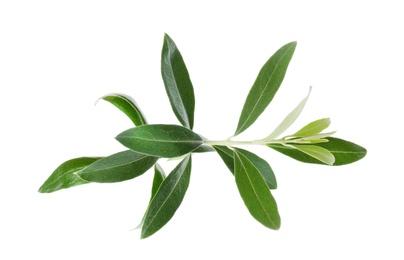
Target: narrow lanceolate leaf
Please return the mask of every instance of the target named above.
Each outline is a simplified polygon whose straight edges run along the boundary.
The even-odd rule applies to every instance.
[[[123,94],[112,93],[114,94],[109,94],[99,98],[109,102],[115,106],[127,115],[132,122],[137,126],[144,125],[142,124],[147,124],[146,118],[145,117],[134,100],[134,99],[127,95]]]
[[[234,165],[236,183],[240,194],[247,208],[252,216],[263,225],[269,228],[276,230],[280,228],[281,220],[278,211],[276,202],[272,195],[268,186],[259,171],[249,159],[242,153],[240,153],[239,149],[235,148],[234,155],[235,167]]]
[[[204,143],[201,137],[187,128],[176,125],[143,125],[138,127],[132,128],[125,131],[118,135],[116,139],[125,146],[137,152],[153,156],[171,158],[180,156],[191,152]]]
[[[154,197],[157,192],[157,191],[166,177],[165,173],[162,167],[157,163],[156,162],[154,169],[154,175],[153,182],[152,186],[151,199]]]
[[[265,141],[270,141],[275,139],[291,126],[299,116],[301,113],[306,103],[311,91],[311,86],[308,94],[285,118],[281,123],[268,137],[264,138]]]
[[[152,200],[160,187],[162,183],[166,177],[165,173],[161,166],[157,163],[156,162],[154,169],[154,175],[152,187],[151,196],[149,202]],[[134,228],[137,229],[141,229],[143,225],[144,219],[147,212],[146,212],[141,222]]]
[[[102,158],[96,157],[80,157],[82,158],[77,158],[69,160],[60,165],[43,184],[40,188],[38,192],[44,193],[48,193],[75,186],[83,184],[90,183],[78,176],[77,173],[81,170],[87,167],[93,163],[101,159]]]
[[[152,235],[164,226],[173,216],[180,205],[184,197],[189,184],[191,168],[191,157],[189,154],[165,179],[150,203],[144,219],[141,235],[141,238],[146,238]]]
[[[328,142],[321,143],[317,143],[316,146],[322,147],[330,152],[334,155],[335,159],[333,166],[343,165],[352,163],[364,158],[367,152],[366,149],[354,143],[337,138],[327,137]],[[267,145],[275,150],[301,162],[319,164],[324,164],[324,163],[296,149],[290,147],[286,147],[280,144],[271,144]]]
[[[82,179],[93,182],[108,183],[125,181],[126,180],[132,179],[143,174],[145,172],[156,163],[157,159],[158,158],[154,157],[128,150],[129,151],[123,151],[101,159],[80,171],[78,174]]]
[[[294,149],[296,149],[316,159],[325,164],[329,165],[333,165],[335,161],[335,158],[333,154],[324,148],[321,147],[316,145],[295,145],[287,144],[286,147],[290,147]]]
[[[272,169],[268,163],[263,159],[255,154],[243,149],[239,148],[238,147],[237,151],[242,154],[249,159],[252,164],[257,168],[259,172],[262,176],[270,189],[277,189],[277,183],[276,178]],[[231,172],[234,174],[234,154],[232,150],[225,146],[214,146],[214,147]]]
[[[260,71],[248,95],[243,107],[235,135],[239,134],[251,126],[266,108],[272,100],[280,86],[286,73],[287,68],[292,57],[297,43],[295,42],[291,42],[280,48],[265,64]]]
[[[290,136],[301,137],[306,137],[318,134],[329,126],[331,122],[329,118],[324,118],[312,122],[308,124],[292,135]]]
[[[166,34],[164,40],[161,61],[161,71],[166,90],[168,96],[173,110],[176,116],[182,125],[191,129],[193,129],[195,100],[193,86],[187,69],[181,54],[173,40]]]

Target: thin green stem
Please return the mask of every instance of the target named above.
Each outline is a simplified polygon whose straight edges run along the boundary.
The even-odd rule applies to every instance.
[[[310,142],[313,138],[326,141],[328,140],[322,138],[329,136],[330,132],[325,134],[319,135],[315,135],[308,137],[303,137],[291,139],[288,138],[289,136],[280,139],[270,140],[263,139],[248,141],[237,141],[228,139],[224,140],[205,140],[204,143],[211,146],[215,145],[219,145],[226,146],[230,147],[234,145],[259,145],[280,144],[288,144],[305,143]]]
[[[234,141],[226,139],[227,140],[205,140],[204,143],[212,146],[215,145],[229,146],[236,145],[256,145],[255,141]]]

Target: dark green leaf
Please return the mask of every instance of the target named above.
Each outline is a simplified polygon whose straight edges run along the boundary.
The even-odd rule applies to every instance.
[[[43,184],[40,188],[38,192],[44,193],[48,193],[56,191],[62,189],[68,188],[79,185],[89,183],[89,182],[83,179],[77,175],[79,171],[87,167],[101,158],[81,157],[82,158],[77,158],[69,160],[60,165],[50,176]]]
[[[191,129],[193,128],[194,118],[194,112],[195,102],[193,86],[187,69],[181,54],[173,40],[166,34],[164,40],[161,61],[161,71],[166,90],[168,96],[173,110],[176,116],[181,123],[183,125]]]
[[[127,115],[136,126],[141,126],[139,125],[147,124],[147,122],[144,116],[135,101],[130,96],[123,94],[119,94],[115,93],[113,94],[109,94],[100,98],[111,103]]]
[[[222,158],[223,161],[231,172],[233,175],[234,173],[234,156],[233,151],[226,146],[224,146],[214,145],[213,148],[217,151],[218,155]]]
[[[125,146],[137,152],[153,156],[171,158],[180,156],[191,152],[204,143],[201,137],[187,128],[176,125],[145,125],[137,127],[124,131],[115,138]]]
[[[163,227],[173,216],[180,205],[184,197],[189,184],[191,169],[191,155],[188,155],[165,179],[150,203],[143,222],[141,238],[147,238]]]
[[[275,176],[269,164],[263,159],[255,154],[243,149],[239,148],[237,150],[250,160],[252,164],[256,167],[262,176],[265,180],[267,184],[270,189],[277,189],[277,184]],[[223,160],[230,171],[234,174],[234,158],[232,150],[225,146],[214,146],[214,147]]]
[[[161,166],[157,163],[156,162],[154,169],[155,170],[154,175],[152,187],[151,196],[149,202],[152,200],[160,187],[162,183],[166,177],[165,173]],[[141,229],[143,225],[144,221],[147,211],[146,211],[140,224],[139,223],[135,229]]]
[[[145,172],[157,162],[157,158],[129,150],[127,151],[120,152],[104,158],[92,164],[88,167],[79,172],[78,175],[85,180],[93,182],[108,183],[125,181],[126,180],[132,179],[143,174]]]
[[[213,146],[203,144],[197,148],[193,151],[191,152],[196,153],[214,152],[216,150],[211,147]]]
[[[292,57],[297,43],[295,42],[291,42],[282,47],[267,61],[260,71],[248,95],[243,107],[235,135],[239,134],[251,126],[266,108],[272,100],[283,80],[286,73],[287,68]]]
[[[240,194],[247,208],[252,216],[258,221],[265,226],[272,229],[279,229],[281,222],[276,202],[272,195],[268,186],[259,171],[254,165],[239,149],[235,148],[234,153],[234,158],[235,164],[234,166],[236,183]]]
[[[160,186],[166,177],[165,173],[161,166],[160,165],[156,163],[154,169],[154,175],[152,187],[151,198],[152,199],[155,195]]]
[[[349,164],[357,161],[363,158],[367,153],[366,149],[358,145],[351,142],[336,138],[332,137],[327,137],[328,142],[321,143],[317,143],[314,145],[324,148],[333,154],[335,158],[334,166]],[[326,164],[298,150],[294,149],[290,147],[286,147],[280,144],[270,144],[268,146],[286,155],[299,161],[307,163]],[[294,145],[298,147],[298,144]]]

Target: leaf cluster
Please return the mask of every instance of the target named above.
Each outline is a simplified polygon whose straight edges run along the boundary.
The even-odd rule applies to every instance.
[[[128,149],[105,157],[81,157],[69,160],[61,164],[40,187],[39,192],[49,193],[75,186],[96,182],[101,183],[110,183],[130,180],[143,174],[154,166],[154,175],[149,204],[140,225],[141,229],[141,238],[149,237],[162,228],[174,215],[185,195],[190,181],[192,160],[192,153],[216,152],[220,157],[233,175],[241,197],[252,216],[263,225],[271,229],[280,229],[281,221],[276,202],[270,190],[277,189],[276,177],[268,162],[250,151],[237,147],[246,144],[264,145],[301,162],[328,165],[343,165],[355,162],[363,158],[366,154],[365,148],[351,142],[330,136],[336,132],[323,132],[330,124],[330,119],[324,118],[311,122],[293,134],[279,138],[292,124],[301,113],[308,99],[309,94],[291,111],[274,131],[264,138],[251,141],[237,141],[232,139],[246,130],[256,121],[273,99],[283,80],[297,44],[293,42],[288,43],[275,52],[263,66],[250,90],[243,106],[237,127],[233,136],[225,140],[215,141],[206,139],[193,131],[195,102],[193,86],[188,71],[181,54],[173,40],[165,34],[161,60],[161,72],[165,88],[173,111],[181,125],[149,124],[133,98],[124,94],[110,94],[99,98],[110,103],[126,114],[135,126],[124,131],[115,138]],[[182,161],[167,175],[158,163],[161,158],[176,158]]]

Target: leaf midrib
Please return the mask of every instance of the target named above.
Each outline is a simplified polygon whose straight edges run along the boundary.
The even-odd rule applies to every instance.
[[[123,136],[122,138],[134,139],[138,139],[139,140],[151,142],[166,143],[196,143],[201,144],[203,143],[202,140],[183,140],[177,141],[173,140],[159,139],[152,139],[141,137],[125,137]]]
[[[147,159],[147,157],[152,157],[148,155],[145,155],[135,160],[128,162],[120,164],[119,164],[113,166],[100,169],[92,170],[93,171],[83,172],[86,173],[92,173],[102,171],[109,170],[115,168],[124,166],[132,164],[140,161],[144,159]]]

